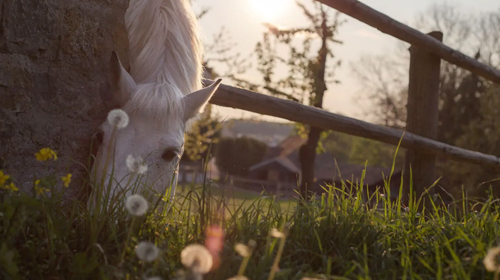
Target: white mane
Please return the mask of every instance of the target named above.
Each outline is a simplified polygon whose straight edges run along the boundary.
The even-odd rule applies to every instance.
[[[129,43],[130,74],[138,85],[138,89],[133,94],[129,104],[143,113],[151,114],[159,119],[165,119],[169,116],[182,114],[182,105],[180,101],[183,96],[201,88],[202,66],[202,54],[203,50],[198,31],[197,20],[191,9],[189,0],[131,0],[125,16],[125,23],[128,31]]]

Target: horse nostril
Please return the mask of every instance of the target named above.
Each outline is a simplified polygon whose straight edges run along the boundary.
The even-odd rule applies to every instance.
[[[102,144],[104,136],[104,132],[103,131],[99,129],[92,137],[91,142],[91,166],[93,166],[94,160],[97,155],[99,147]]]
[[[98,146],[102,144],[104,136],[104,132],[103,131],[99,129],[93,136],[92,141],[93,141],[92,144],[96,146]]]
[[[100,130],[101,131],[98,131],[95,135],[96,144],[99,145],[101,145],[104,140],[104,132]]]

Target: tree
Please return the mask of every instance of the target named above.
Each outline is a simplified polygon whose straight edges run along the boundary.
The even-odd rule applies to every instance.
[[[462,126],[463,133],[456,140],[454,144],[487,154],[500,155],[500,147],[500,120],[498,117],[500,113],[500,86],[496,85],[492,85],[487,88],[483,97],[480,101],[479,108],[481,114],[481,118],[475,118],[465,125]],[[500,185],[498,181],[500,174],[496,168],[485,167],[474,164],[466,164],[452,161],[448,161],[446,166],[447,168],[443,170],[450,185],[456,185],[475,186],[468,194],[483,196],[490,187],[493,186],[493,193],[496,197],[500,197]]]
[[[235,175],[244,177],[248,175],[249,169],[252,166],[262,161],[267,151],[267,145],[260,141],[252,138],[244,137],[238,138],[221,138],[217,146],[216,159],[216,163],[218,167],[223,174]]]
[[[333,44],[341,44],[336,38],[338,30],[342,23],[339,12],[331,14],[331,10],[316,2],[311,1],[311,9],[307,8],[303,3],[296,2],[310,23],[308,27],[301,28],[283,29],[267,24],[267,31],[263,35],[262,41],[257,44],[256,51],[258,58],[258,69],[264,78],[264,88],[268,93],[319,108],[323,108],[323,99],[329,83],[339,83],[333,79],[334,71],[340,64],[340,60],[336,59],[332,51]],[[300,191],[303,197],[308,197],[308,187],[312,186],[314,181],[314,164],[316,152],[323,130],[316,127],[307,127],[307,142],[298,150],[301,164],[302,178],[300,186]],[[285,67],[287,74],[283,77],[276,77],[277,67]],[[286,51],[287,57],[280,56]]]
[[[212,116],[211,111],[212,107],[209,103],[206,108],[200,119],[193,123],[190,128],[186,133],[185,137],[184,154],[181,161],[189,161],[193,162],[208,159],[214,155],[214,149],[219,140],[222,126],[218,118]]]
[[[334,155],[337,162],[348,162],[352,164],[363,165],[367,164],[373,166],[378,166],[388,168],[392,166],[395,154],[396,158],[396,166],[401,166],[404,162],[404,153],[399,149],[397,156],[396,153],[396,146],[360,137],[350,135],[338,132],[333,132],[321,142],[326,151]]]
[[[500,150],[493,149],[497,145],[484,140],[484,133],[479,130],[494,127],[488,120],[492,111],[488,106],[500,106],[500,100],[491,97],[492,91],[499,91],[491,87],[491,83],[463,69],[444,61],[441,64],[441,76],[439,96],[439,109],[438,140],[447,143],[465,148],[497,154]],[[495,30],[500,29],[500,10],[496,12],[487,12],[476,16],[460,13],[458,7],[443,3],[432,6],[428,11],[418,16],[416,22],[417,29],[425,31],[438,30],[444,32],[444,43],[474,57],[481,62],[497,67],[500,63],[500,37]],[[376,117],[378,123],[399,128],[404,128],[406,120],[406,107],[409,61],[407,45],[401,44],[393,56],[369,56],[363,58],[353,66],[353,70],[375,104],[369,111]],[[454,163],[439,158],[438,167],[444,176],[439,183],[447,186],[459,186],[464,183],[471,184],[476,184],[491,176],[483,177],[487,172],[477,172],[481,167]]]

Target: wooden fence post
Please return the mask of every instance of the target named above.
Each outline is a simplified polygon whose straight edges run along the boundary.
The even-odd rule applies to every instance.
[[[407,114],[406,131],[425,137],[436,140],[437,136],[438,114],[438,107],[440,76],[440,64],[441,60],[439,56],[427,52],[412,45],[409,49],[410,53],[410,63]],[[409,178],[411,167],[412,175],[413,190],[416,197],[417,201],[436,180],[435,173],[435,166],[436,156],[432,154],[414,150],[408,149],[406,153],[405,166],[405,186],[406,194],[409,194]],[[442,42],[443,35],[441,32],[434,31],[428,34],[428,35]],[[425,194],[420,205],[420,210],[424,204],[426,208],[430,207],[430,198]],[[432,196],[434,188],[428,191]]]

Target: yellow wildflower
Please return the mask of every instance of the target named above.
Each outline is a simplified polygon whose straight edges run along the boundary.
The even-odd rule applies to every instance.
[[[50,189],[45,188],[41,187],[35,187],[36,194],[38,195],[42,194],[46,192],[50,192]]]
[[[0,170],[0,186],[3,186],[5,183],[10,177],[10,175],[8,175],[4,174],[2,170]]]
[[[40,152],[35,153],[36,159],[39,161],[46,161],[50,159],[52,159],[57,160],[57,156],[56,152],[49,148],[44,148],[39,151]]]
[[[46,192],[50,192],[50,189],[45,188],[41,186],[40,185],[40,180],[36,180],[35,183],[35,191],[36,195],[44,194]]]
[[[12,191],[19,191],[19,190],[15,185],[15,184],[11,182],[10,184],[5,186],[4,188],[6,189],[10,189]]]
[[[65,187],[69,187],[69,183],[71,182],[72,175],[73,174],[69,173],[65,176],[61,177],[61,181],[62,180]]]

